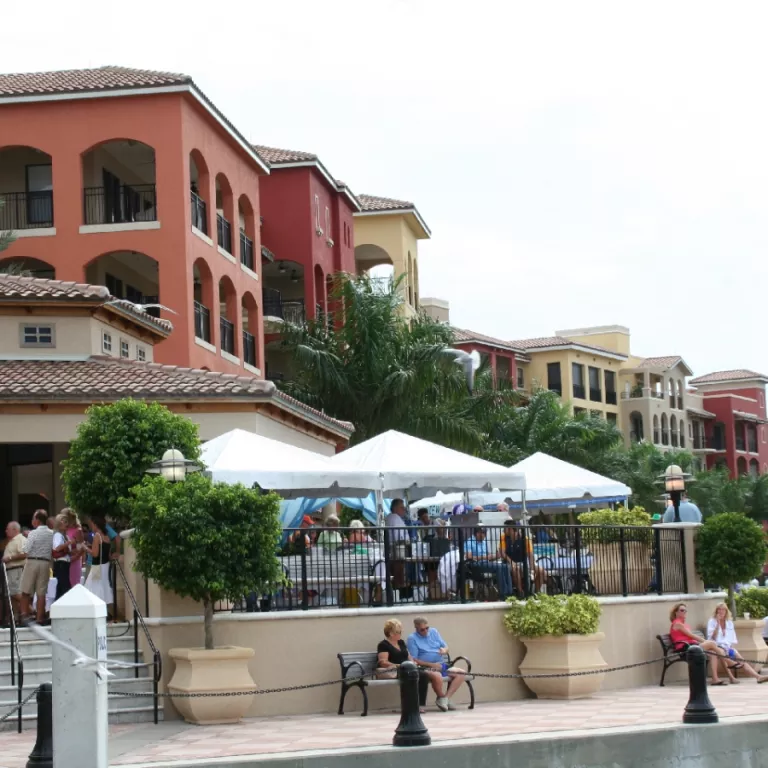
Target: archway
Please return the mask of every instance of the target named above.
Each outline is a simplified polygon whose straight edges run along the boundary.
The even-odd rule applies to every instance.
[[[644,427],[642,414],[636,411],[635,411],[630,414],[630,438],[632,442],[642,442],[644,438]]]
[[[233,205],[233,196],[231,187],[226,177],[223,173],[218,173],[216,179],[217,239],[218,246],[227,253],[233,254],[232,237]]]
[[[208,211],[209,205],[209,173],[207,165],[201,153],[197,149],[190,151],[189,162],[191,209],[191,221],[192,227],[207,235],[209,231]]]
[[[669,445],[669,440],[668,419],[666,413],[663,413],[661,417],[661,431],[662,445]]]
[[[38,148],[27,146],[9,146],[0,149],[0,168],[2,172],[0,199],[0,231],[9,231],[54,227],[52,157]]]
[[[257,343],[258,331],[258,305],[255,298],[249,291],[243,294],[241,302],[242,339],[243,349],[243,362],[254,367],[258,367],[258,347]]]
[[[674,380],[670,378],[668,381],[668,390],[669,408],[676,408],[675,385]]]
[[[385,265],[395,266],[393,260],[387,251],[379,246],[374,244],[362,244],[355,247],[355,261],[358,266],[358,273],[366,272],[376,266]]]
[[[656,445],[660,444],[659,420],[657,415],[653,415],[653,441]]]
[[[739,457],[737,461],[737,473],[740,477],[747,474],[747,463],[745,457]]]
[[[683,384],[682,380],[678,380],[677,385],[677,410],[683,410]]]
[[[241,264],[251,270],[255,270],[254,249],[255,230],[254,213],[253,208],[247,196],[243,193],[238,200],[239,238],[239,252]]]
[[[679,422],[679,444],[681,448],[685,448],[686,444],[686,440],[685,423],[682,417]]]
[[[193,283],[194,317],[195,336],[205,342],[212,344],[210,315],[214,300],[213,289],[213,280],[211,271],[205,259],[196,259],[193,265]]]
[[[326,287],[324,274],[321,265],[315,265],[314,270],[314,282],[315,298],[314,317],[318,320],[325,315],[326,307]]]
[[[677,419],[675,415],[672,415],[670,419],[670,430],[671,444],[674,448],[678,446],[678,440]]]
[[[218,292],[220,311],[220,347],[223,352],[236,356],[238,344],[237,337],[237,319],[238,313],[237,294],[232,280],[225,275],[219,280]]]
[[[749,463],[749,472],[750,476],[754,477],[758,477],[760,473],[759,462],[755,459],[751,459]]]
[[[35,258],[19,257],[10,257],[0,261],[0,273],[46,279],[55,279],[55,270],[54,266],[44,261]]]
[[[84,225],[111,224],[156,221],[157,215],[155,150],[150,146],[132,139],[116,139],[100,143],[82,154]]]
[[[158,262],[152,257],[142,253],[131,251],[115,251],[100,255],[85,266],[86,283],[106,286],[112,296],[140,304],[156,303],[160,301],[159,271]],[[147,312],[159,317],[159,311],[154,309]],[[179,313],[183,308],[170,307]]]

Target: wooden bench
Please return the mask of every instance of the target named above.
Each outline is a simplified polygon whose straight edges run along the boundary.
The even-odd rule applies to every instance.
[[[375,675],[378,661],[378,654],[374,652],[348,652],[337,654],[341,668],[342,681],[340,702],[338,714],[343,716],[345,698],[349,690],[353,688],[359,688],[363,696],[363,711],[361,716],[366,716],[368,712],[368,703],[367,688],[375,686],[395,685],[399,682],[397,678],[377,679]],[[457,662],[462,661],[466,664],[466,670],[465,681],[470,694],[470,702],[469,709],[473,709],[475,705],[475,696],[472,682],[471,663],[466,657],[459,656],[448,660],[449,667],[454,666]],[[447,675],[443,675],[444,679],[448,680]]]
[[[663,687],[666,673],[669,667],[677,663],[685,660],[685,650],[676,650],[672,642],[669,634],[665,634],[656,636],[660,643],[664,657],[663,662],[663,668],[660,682],[660,686]],[[694,634],[703,640],[705,637],[704,633],[695,629]]]

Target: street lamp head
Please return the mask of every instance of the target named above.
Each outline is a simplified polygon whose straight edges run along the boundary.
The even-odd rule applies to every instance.
[[[159,461],[155,461],[147,470],[147,474],[159,474],[167,481],[172,483],[183,482],[187,474],[201,471],[202,467],[193,461],[185,459],[181,451],[174,448],[170,448],[164,452],[163,456]]]
[[[664,482],[666,491],[671,493],[677,491],[682,492],[685,488],[685,481],[691,476],[683,471],[679,465],[671,465],[666,468],[664,474],[660,477]]]

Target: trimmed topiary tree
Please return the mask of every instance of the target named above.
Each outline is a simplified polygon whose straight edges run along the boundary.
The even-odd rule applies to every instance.
[[[266,494],[237,485],[215,484],[202,475],[190,475],[182,482],[173,484],[160,477],[145,477],[126,502],[135,529],[131,541],[136,551],[135,569],[164,589],[203,603],[204,609],[205,650],[214,650],[213,623],[214,603],[221,600],[238,600],[253,592],[273,591],[282,582],[282,573],[276,556],[281,536],[279,517],[280,498],[274,493]]]
[[[728,589],[728,601],[732,614],[736,615],[734,592],[735,584],[749,581],[761,573],[767,554],[765,535],[760,525],[740,513],[721,513],[706,519],[703,525],[699,530],[696,541],[696,568],[706,584],[715,584]]]
[[[78,426],[77,436],[70,445],[68,458],[63,462],[62,480],[67,504],[83,515],[103,514],[125,523],[129,523],[120,500],[128,497],[131,488],[139,484],[148,468],[170,448],[178,448],[187,459],[197,460],[200,452],[197,425],[185,417],[173,413],[161,404],[138,401],[128,398],[109,405],[92,406],[87,412],[87,419]]]

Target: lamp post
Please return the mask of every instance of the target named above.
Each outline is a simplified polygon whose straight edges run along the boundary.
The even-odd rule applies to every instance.
[[[660,477],[664,481],[665,489],[669,495],[673,503],[674,509],[674,522],[677,523],[681,522],[680,515],[680,503],[683,492],[685,488],[685,480],[691,476],[684,473],[680,466],[676,465],[670,465]]]
[[[167,481],[172,483],[183,482],[187,474],[191,474],[202,470],[202,466],[191,460],[187,460],[179,449],[171,448],[165,451],[161,459],[154,462],[146,471],[147,474],[156,474],[160,475]]]

